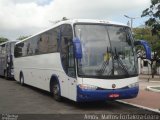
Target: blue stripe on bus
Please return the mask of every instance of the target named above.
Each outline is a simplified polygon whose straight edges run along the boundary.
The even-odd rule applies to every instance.
[[[139,88],[137,85],[137,87],[121,89],[107,90],[82,90],[81,88],[77,87],[77,102],[95,101],[101,101],[112,100],[123,99],[127,99],[136,97],[138,94]],[[120,96],[115,98],[111,98],[108,96],[112,94],[117,94]]]

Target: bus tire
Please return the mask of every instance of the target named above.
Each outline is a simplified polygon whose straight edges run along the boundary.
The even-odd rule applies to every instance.
[[[4,78],[7,79],[8,79],[7,72],[8,71],[4,70]]]
[[[52,82],[51,87],[51,92],[53,96],[53,97],[55,100],[60,102],[61,100],[62,102],[62,96],[60,94],[60,86],[58,81],[56,80]]]
[[[24,83],[24,77],[22,71],[20,74],[20,83],[23,87]]]

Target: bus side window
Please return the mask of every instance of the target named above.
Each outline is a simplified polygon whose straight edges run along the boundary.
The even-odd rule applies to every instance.
[[[48,45],[49,37],[46,31],[45,33],[41,34],[41,36],[38,42],[38,49],[40,54],[48,53]]]
[[[2,46],[2,54],[5,55],[6,51],[6,45],[4,43]]]
[[[0,47],[0,56],[1,54],[1,45]]]
[[[58,35],[57,37],[58,32],[58,28],[55,28],[49,31],[49,35],[48,48],[48,53],[52,53],[50,52],[54,53],[52,52],[57,52],[57,39]]]
[[[57,52],[57,32],[58,32],[57,28],[53,28],[55,29],[52,29],[48,31],[47,31],[44,33],[39,35],[39,36],[36,40],[36,44],[37,42],[36,47],[35,53],[38,54],[52,53]]]

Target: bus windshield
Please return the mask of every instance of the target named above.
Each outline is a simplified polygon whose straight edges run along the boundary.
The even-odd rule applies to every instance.
[[[137,69],[137,58],[134,46],[132,35],[130,29],[130,28],[123,26],[110,25],[98,24],[76,24],[75,27],[75,36],[79,38],[81,40],[82,48],[82,59],[78,59],[77,61],[78,75],[84,77],[95,77],[102,78],[100,77],[111,78],[123,78],[128,77],[135,76],[138,74]]]

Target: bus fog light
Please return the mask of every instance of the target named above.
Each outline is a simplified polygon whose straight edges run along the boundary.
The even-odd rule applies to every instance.
[[[139,86],[139,83],[138,82],[128,85],[129,88],[131,88]]]
[[[80,84],[79,87],[83,90],[96,90],[97,88],[97,87],[92,85]]]

